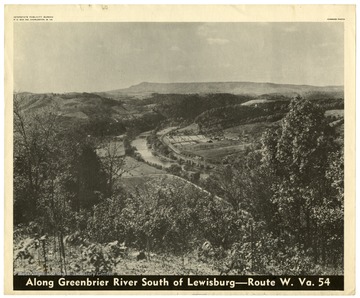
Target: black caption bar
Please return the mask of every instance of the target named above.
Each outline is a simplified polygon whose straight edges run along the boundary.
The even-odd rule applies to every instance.
[[[206,291],[229,291],[233,290],[260,291],[283,290],[290,291],[295,290],[308,291],[315,291],[344,290],[344,276],[212,276],[190,276],[156,275],[132,276],[128,275],[122,276],[55,276],[15,275],[13,282],[14,290],[27,290],[31,291],[48,290],[71,290],[89,290],[93,291],[99,290],[103,291],[110,290],[125,291],[134,290],[143,290],[147,291],[154,290],[158,291],[161,290],[172,291],[177,290]]]

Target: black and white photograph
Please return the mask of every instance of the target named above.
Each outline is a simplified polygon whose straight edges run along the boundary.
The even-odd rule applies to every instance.
[[[45,290],[91,286],[116,289],[136,287],[176,290],[177,276],[182,276],[187,290],[243,290],[273,289],[300,290],[344,290],[345,234],[344,206],[347,199],[344,192],[344,153],[346,96],[345,87],[345,37],[344,20],[300,21],[149,22],[133,21],[59,22],[51,15],[15,15],[13,19],[13,71],[12,108],[13,157],[12,162],[12,271],[23,283],[20,289]],[[59,277],[54,285],[51,276]]]

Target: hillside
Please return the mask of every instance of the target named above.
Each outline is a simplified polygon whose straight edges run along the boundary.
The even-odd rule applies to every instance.
[[[39,94],[31,93],[21,93],[17,94],[17,98],[23,111],[28,112],[34,111],[51,106],[55,107],[60,112],[62,116],[86,119],[96,114],[103,114],[110,115],[121,114],[118,112],[121,108],[123,103],[109,98],[92,93],[77,93],[73,92],[71,93],[62,93],[64,94],[50,93]],[[127,112],[123,109],[122,114],[127,114]]]
[[[142,131],[152,129],[164,118],[156,112],[152,111],[151,107],[137,103],[142,102],[135,99],[127,100],[128,99],[117,100],[107,97],[103,94],[89,93],[48,93],[40,94],[24,92],[15,94],[18,107],[25,115],[37,114],[38,113],[42,114],[48,110],[55,112],[59,117],[60,123],[75,126],[84,125],[87,132],[92,135],[118,135],[123,133],[130,127],[136,127]]]

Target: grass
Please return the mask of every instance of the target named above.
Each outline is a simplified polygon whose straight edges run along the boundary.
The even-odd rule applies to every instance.
[[[218,139],[211,139],[205,135],[196,134],[196,125],[192,124],[177,131],[180,132],[187,132],[185,134],[169,136],[167,140],[184,152],[189,152],[207,159],[218,160],[230,155],[242,152],[255,141],[259,139],[266,129],[274,128],[279,126],[280,121],[271,123],[267,122],[262,122],[240,125],[223,130],[223,136]],[[262,98],[261,101],[265,101]]]
[[[116,255],[112,255],[112,261],[116,262],[108,264],[108,274],[129,275],[180,275],[184,274],[189,275],[216,275],[220,273],[218,270],[214,269],[212,265],[204,262],[200,260],[196,253],[187,254],[184,257],[167,254],[156,254],[154,253],[146,254],[147,258],[142,260],[137,260],[140,251],[129,247],[124,255],[120,256]],[[95,267],[84,256],[87,251],[87,246],[81,245],[66,245],[66,267],[68,275],[80,275],[84,274],[95,273]],[[32,274],[41,275],[45,275],[44,265],[45,265],[42,247],[37,248],[33,247],[28,251],[32,254],[32,258],[23,259],[19,258],[14,262],[14,274],[25,275]],[[59,257],[50,240],[47,245],[46,263],[48,275],[61,274]],[[105,248],[106,244],[100,245]]]
[[[244,103],[241,104],[247,106],[248,106],[256,104],[269,102],[272,100],[264,99],[253,99],[255,100],[251,100]]]
[[[199,130],[198,124],[194,123],[191,124],[178,130],[179,132],[190,131],[194,133],[195,134],[196,134],[200,131]]]
[[[170,185],[176,180],[173,179],[175,179],[181,183],[185,183],[183,181],[179,179],[175,176],[170,175],[163,171],[159,170],[158,174],[153,171],[153,172],[149,174],[141,173],[141,175],[123,175],[122,179],[120,180],[120,184],[128,189],[134,188],[138,188],[141,186],[150,185],[148,184],[155,185],[162,183],[160,182],[166,183]]]
[[[234,145],[225,147],[213,148],[215,149],[202,150],[196,151],[195,154],[199,155],[205,158],[214,159],[219,159],[232,154],[241,152],[245,150],[249,144],[236,144],[238,145]]]
[[[116,273],[126,275],[180,275],[184,274],[189,275],[215,275],[220,273],[219,271],[214,269],[211,265],[200,261],[195,254],[186,256],[184,258],[184,262],[182,257],[167,255],[163,255],[151,254],[150,258],[146,260],[137,261],[136,256],[138,251],[132,251],[126,259],[122,260],[115,268]]]
[[[239,138],[243,137],[247,135],[249,139],[255,140],[256,139],[258,140],[265,131],[266,129],[270,129],[278,127],[280,125],[280,121],[275,122],[271,123],[265,122],[259,122],[250,124],[246,124],[233,127],[224,130],[224,136],[228,138],[241,137]]]
[[[185,145],[188,143],[200,143],[209,142],[207,141],[211,140],[203,135],[176,135],[172,136],[166,137],[170,143],[175,144]]]
[[[331,116],[340,117],[338,118],[342,117],[343,119],[344,115],[344,110],[342,109],[336,109],[332,110],[329,110],[325,111],[325,116]]]
[[[136,159],[127,156],[125,159],[124,169],[125,171],[124,175],[121,177],[126,178],[141,176],[156,175],[161,174],[165,174],[166,172],[146,164],[146,163],[138,161]]]

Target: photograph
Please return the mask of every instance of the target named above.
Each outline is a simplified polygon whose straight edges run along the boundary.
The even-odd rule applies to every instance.
[[[118,289],[197,290],[344,290],[345,260],[345,200],[354,200],[344,195],[346,102],[354,99],[346,97],[345,53],[346,39],[344,20],[295,21],[102,21],[57,21],[55,16],[41,14],[12,14],[12,68],[11,100],[12,166],[12,197],[8,198],[11,205],[12,243],[11,259],[15,290],[83,290],[89,287]]]

